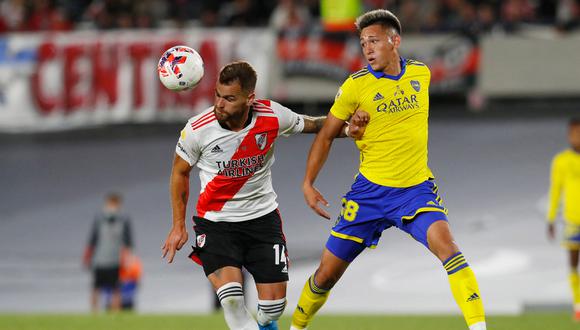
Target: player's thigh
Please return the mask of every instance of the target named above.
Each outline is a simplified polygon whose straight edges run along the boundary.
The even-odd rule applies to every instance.
[[[278,211],[276,210],[254,220],[248,222],[244,228],[239,228],[240,232],[244,232],[243,255],[243,265],[253,277],[256,283],[268,284],[288,281],[288,254],[285,237],[282,228],[282,221]]]
[[[119,285],[119,267],[107,267],[105,268],[97,268],[95,271],[94,288],[102,289],[104,288],[111,289],[116,289]]]
[[[287,283],[285,280],[284,282],[268,283],[256,283],[257,293],[258,291],[258,299],[263,300],[276,300],[281,299],[286,297]]]
[[[240,268],[232,266],[226,266],[221,268],[217,269],[207,276],[208,279],[216,291],[224,285],[228,283],[235,282],[242,284],[243,280],[242,272]]]
[[[576,269],[578,268],[579,260],[579,250],[577,249],[568,249],[569,263],[569,264],[572,269]]]
[[[255,282],[258,284],[270,284],[288,281],[288,256],[285,242],[281,241],[268,243],[264,242],[255,242],[248,246],[244,258],[244,266],[253,277]]]
[[[569,255],[570,265],[577,267],[578,265],[578,260],[574,259],[574,255],[573,255],[572,251],[578,251],[580,248],[580,226],[576,225],[577,224],[566,223],[564,230],[564,237],[562,243],[565,248],[570,251]]]
[[[432,253],[436,256],[442,261],[446,260],[454,254],[460,250],[455,243],[448,223],[446,220],[435,220],[429,227],[427,231],[427,236],[428,246]]]
[[[401,229],[409,234],[417,241],[426,247],[437,257],[441,260],[445,260],[459,250],[455,244],[446,216],[443,212],[421,212],[412,221],[403,223]]]

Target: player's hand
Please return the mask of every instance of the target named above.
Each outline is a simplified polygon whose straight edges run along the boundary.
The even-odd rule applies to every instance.
[[[349,121],[349,136],[355,139],[360,139],[363,135],[366,127],[370,119],[370,116],[368,112],[361,110],[357,110],[351,117]]]
[[[309,184],[303,184],[303,191],[304,195],[307,205],[319,215],[327,219],[330,219],[330,216],[328,212],[320,207],[319,203],[321,203],[326,207],[330,206],[326,200],[318,190]]]
[[[553,223],[549,223],[548,225],[547,236],[548,234],[548,239],[551,240],[551,241],[555,239],[555,227]]]
[[[162,248],[162,257],[167,259],[168,263],[172,263],[177,250],[180,250],[187,241],[188,239],[188,234],[184,226],[179,226],[177,227],[173,226],[167,237],[167,238]]]

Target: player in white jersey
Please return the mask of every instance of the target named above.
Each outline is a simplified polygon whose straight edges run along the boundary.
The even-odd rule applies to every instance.
[[[189,174],[194,165],[199,168],[201,187],[195,218],[196,246],[190,257],[202,265],[207,276],[215,290],[224,310],[224,315],[229,328],[237,330],[277,329],[277,321],[286,306],[286,284],[288,280],[288,270],[286,244],[275,194],[272,186],[270,169],[274,161],[274,142],[280,136],[287,136],[300,133],[317,133],[321,127],[326,117],[314,118],[300,115],[273,101],[256,99],[254,91],[257,77],[254,70],[247,62],[233,62],[221,69],[216,87],[215,102],[213,107],[190,119],[182,132],[176,149],[170,185],[173,214],[173,225],[162,249],[170,264],[175,254],[186,242],[188,238],[185,223],[185,217],[189,191]],[[257,323],[245,307],[242,288],[242,266],[254,276],[258,293]]]

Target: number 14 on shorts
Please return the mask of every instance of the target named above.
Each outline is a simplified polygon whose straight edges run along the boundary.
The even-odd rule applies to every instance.
[[[281,244],[274,244],[273,246],[275,258],[275,265],[279,265],[282,263],[287,264],[287,259],[286,255],[285,246]]]

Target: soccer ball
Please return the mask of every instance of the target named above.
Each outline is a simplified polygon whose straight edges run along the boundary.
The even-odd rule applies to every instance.
[[[161,57],[158,64],[158,73],[161,83],[167,88],[174,91],[184,91],[195,87],[200,81],[204,74],[204,67],[203,60],[199,54],[192,48],[185,46],[174,46],[165,51]]]

